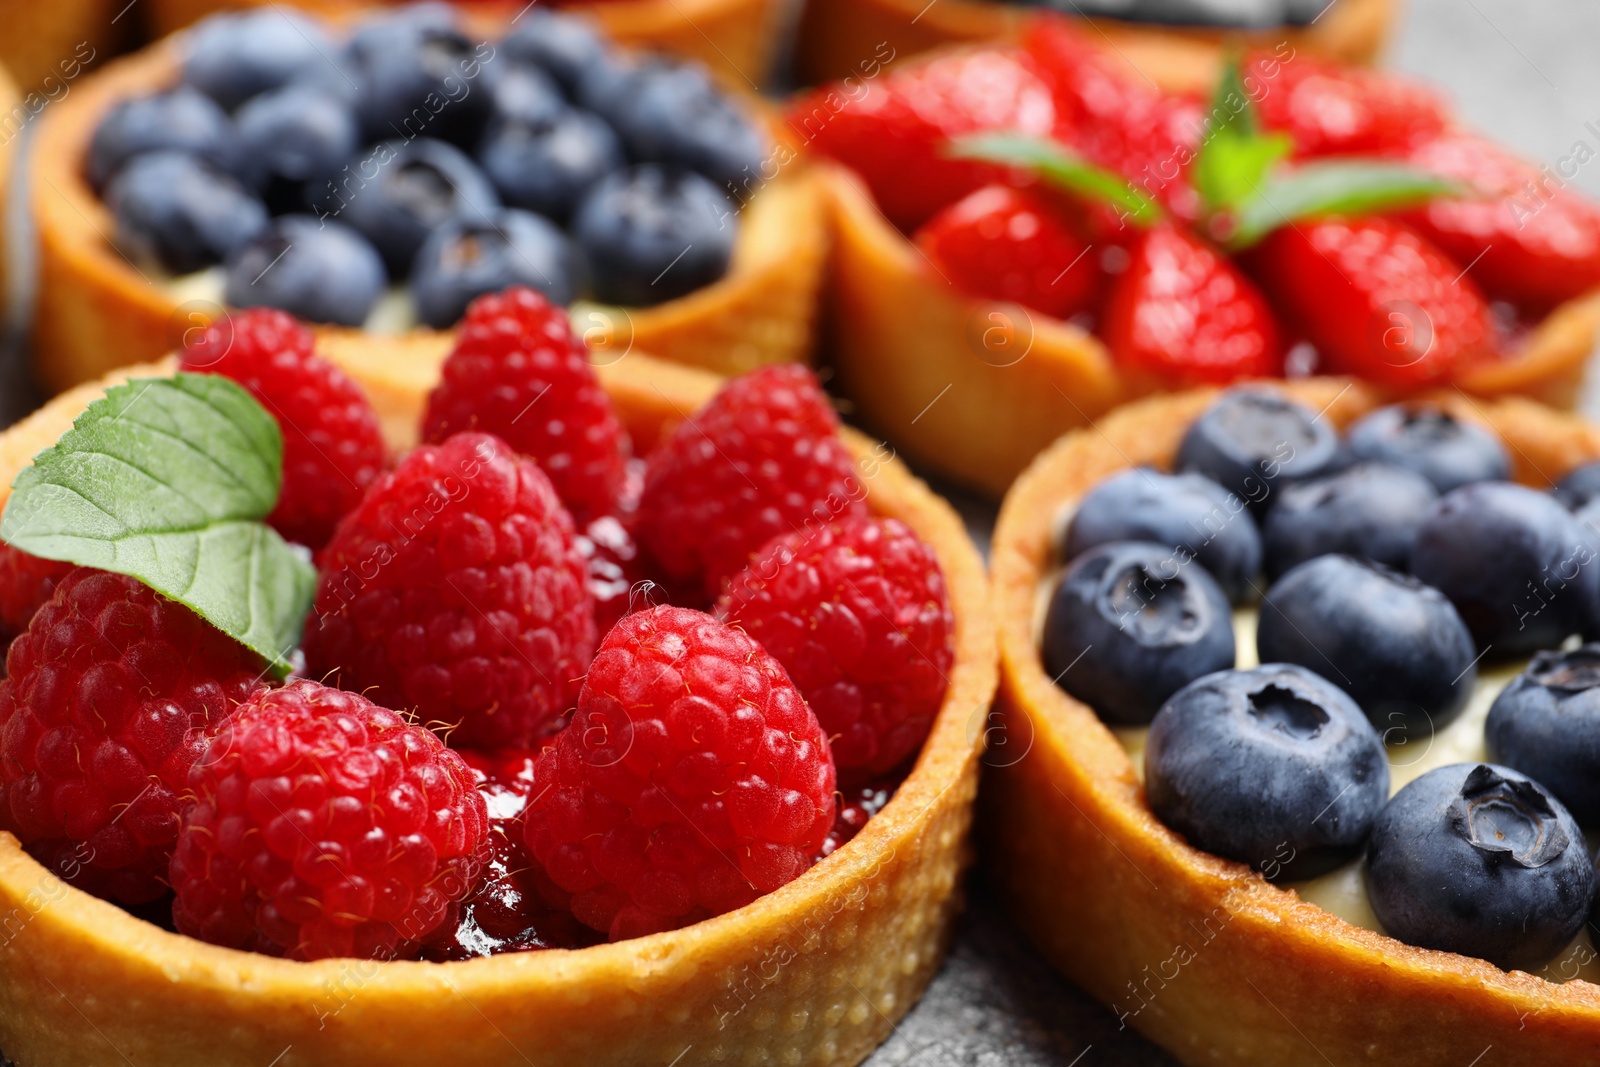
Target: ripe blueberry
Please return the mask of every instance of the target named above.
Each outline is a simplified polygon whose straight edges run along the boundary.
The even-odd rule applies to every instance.
[[[273,307],[308,321],[361,327],[385,287],[384,264],[369,242],[354,229],[335,220],[322,221],[304,214],[280,216],[228,258],[225,300],[233,307]]]
[[[1429,405],[1393,405],[1373,412],[1354,423],[1347,432],[1350,451],[1360,459],[1377,460],[1413,470],[1427,478],[1442,493],[1479,481],[1509,480],[1511,472],[1509,452],[1493,433],[1474,423],[1464,421],[1445,411]]]
[[[1379,814],[1369,843],[1366,882],[1372,907],[1387,933],[1406,943],[1482,958],[1505,969],[1535,970],[1567,946],[1582,927],[1594,896],[1595,874],[1576,820],[1545,788],[1512,768],[1480,763],[1451,765],[1428,772],[1403,788]]]
[[[1272,581],[1300,563],[1335,552],[1366,559],[1397,569],[1408,567],[1417,532],[1438,494],[1429,481],[1415,472],[1383,463],[1360,463],[1343,471],[1284,487],[1262,525],[1266,572]]]
[[[699,289],[721,278],[728,268],[738,228],[734,205],[707,179],[695,173],[646,164],[613,173],[600,181],[583,199],[573,221],[573,235],[589,266],[597,299],[630,306],[651,306]]]
[[[1236,650],[1231,615],[1226,597],[1208,573],[1197,562],[1181,563],[1172,549],[1150,542],[1113,542],[1094,547],[1075,558],[1052,596],[1045,622],[1043,645],[1044,664],[1062,689],[1091,706],[1105,722],[1117,725],[1147,724],[1168,697],[1196,678],[1234,665]]]
[[[1257,644],[1260,661],[1294,663],[1320,674],[1349,693],[1384,737],[1424,737],[1454,719],[1466,705],[1476,683],[1476,649],[1469,631],[1448,598],[1412,578],[1372,563],[1341,555],[1317,557],[1288,571],[1266,594],[1258,617]]]
[[[1499,694],[1490,709],[1485,729],[1489,752],[1494,760],[1533,777],[1551,791],[1584,826],[1600,824],[1600,645],[1592,644],[1567,652],[1555,651],[1537,653],[1528,667]]]
[[[1171,696],[1152,722],[1145,749],[1145,786],[1152,811],[1170,828],[1186,837],[1194,847],[1251,865],[1276,879],[1308,879],[1338,866],[1359,850],[1388,794],[1389,769],[1381,739],[1356,704],[1336,686],[1297,665],[1271,664],[1249,670],[1227,670],[1203,677]]]
[[[1223,393],[1192,425],[1181,442],[1176,464],[1179,470],[1201,473],[1242,497],[1258,515],[1264,513],[1283,486],[1329,472],[1341,461],[1338,437],[1329,424],[1310,409],[1267,390],[1236,389]]]
[[[134,261],[154,262],[173,274],[185,274],[216,264],[261,231],[268,223],[268,213],[258,198],[235,179],[192,155],[163,151],[140,155],[119,171],[106,188],[106,203],[116,221],[117,246]]]
[[[484,220],[454,219],[441,224],[429,237],[415,258],[410,283],[420,320],[439,330],[455,325],[473,299],[485,293],[500,291],[519,284],[539,290],[554,304],[570,304],[576,294],[581,272],[573,247],[564,234],[545,218],[515,209],[502,209]]]
[[[101,191],[119,169],[136,156],[157,151],[173,151],[191,154],[222,170],[236,175],[240,168],[239,134],[232,120],[213,101],[193,88],[179,87],[169,92],[123,100],[108,111],[92,135],[85,172],[93,188]]]
[[[1181,548],[1202,565],[1234,603],[1244,598],[1261,567],[1262,547],[1256,524],[1242,500],[1207,478],[1196,474],[1169,475],[1145,467],[1118,473],[1097,484],[1079,503],[1064,533],[1061,558],[1070,561],[1089,548],[1112,541],[1149,541],[1175,549]]]
[[[1411,572],[1449,597],[1481,648],[1498,658],[1551,648],[1584,627],[1600,592],[1600,568],[1594,534],[1548,494],[1507,482],[1477,482],[1441,496],[1422,525],[1412,555]]]

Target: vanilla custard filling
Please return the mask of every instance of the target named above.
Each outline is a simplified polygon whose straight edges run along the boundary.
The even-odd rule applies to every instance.
[[[1465,709],[1451,722],[1430,737],[1407,739],[1396,729],[1385,736],[1391,779],[1390,796],[1424,773],[1448,765],[1489,760],[1484,728],[1490,707],[1503,688],[1525,669],[1527,660],[1481,667],[1475,689]],[[1360,857],[1316,879],[1278,884],[1305,900],[1355,925],[1378,932],[1384,932],[1370,904],[1365,884],[1365,857]],[[1572,943],[1536,974],[1549,981],[1562,982],[1580,978],[1600,985],[1600,960],[1585,928]],[[1257,608],[1235,609],[1233,620],[1237,648],[1235,668],[1246,669],[1260,665],[1256,647]],[[1147,727],[1108,727],[1126,751],[1137,775],[1143,781]],[[1042,639],[1047,606],[1065,568],[1057,568],[1041,583],[1035,606],[1036,649]],[[1600,835],[1588,834],[1589,853],[1592,857]]]

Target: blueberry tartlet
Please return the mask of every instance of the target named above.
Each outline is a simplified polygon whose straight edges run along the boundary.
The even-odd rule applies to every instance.
[[[904,57],[946,45],[1016,38],[1038,10],[1055,10],[1079,17],[1136,62],[1152,64],[1176,77],[1195,77],[1215,57],[1220,40],[1242,39],[1271,46],[1283,42],[1317,55],[1346,62],[1370,63],[1384,46],[1394,16],[1395,0],[1065,0],[945,0],[930,7],[912,0],[808,0],[800,29],[799,58],[802,73],[813,82],[867,74],[862,64],[875,54],[881,62],[889,54]]]
[[[0,637],[9,643],[0,691],[0,1046],[20,1063],[303,1064],[637,1064],[675,1055],[687,1062],[857,1064],[888,1035],[937,970],[957,910],[986,712],[997,680],[983,569],[956,514],[879,445],[840,427],[809,370],[771,366],[731,380],[643,355],[593,369],[563,310],[525,287],[477,299],[454,334],[449,358],[422,384],[344,355],[282,312],[249,309],[199,330],[177,355],[70,390],[0,437],[6,540],[0,547]],[[142,460],[92,487],[79,476],[129,448]],[[74,484],[93,496],[113,525],[84,525]]]
[[[1376,1062],[1433,1067],[1472,1061],[1488,1048],[1508,1062],[1583,1061],[1600,1038],[1595,865],[1600,654],[1594,612],[1600,604],[1600,531],[1567,503],[1600,453],[1600,429],[1524,399],[1470,400],[1457,392],[1393,404],[1366,383],[1339,380],[1190,391],[1142,401],[1064,437],[1037,459],[1006,497],[994,540],[993,571],[1001,630],[1003,724],[1013,753],[986,796],[993,864],[1024,925],[1056,965],[1184,1063],[1294,1064]],[[1112,529],[1102,512],[1142,479],[1137,523]],[[1249,479],[1222,487],[1215,454],[1256,457]],[[1321,470],[1294,470],[1326,438],[1337,458]],[[1261,573],[1236,578],[1243,558],[1263,560]],[[1232,574],[1225,594],[1204,559]],[[1257,555],[1218,548],[1256,540]]]
[[[698,60],[735,84],[760,83],[772,60],[780,13],[774,0],[565,0],[554,5],[584,14],[599,23],[613,39],[631,45]],[[151,0],[145,18],[158,33],[174,32],[218,10],[268,6],[268,0]],[[352,10],[375,10],[398,5],[384,0],[297,0],[293,6],[327,17],[347,17]],[[463,6],[507,18],[517,15],[524,5],[504,0],[464,0]]]
[[[156,358],[226,307],[272,306],[318,323],[327,331],[431,337],[442,359],[445,335],[474,295],[526,284],[573,308],[574,321],[606,359],[641,351],[727,373],[808,357],[824,250],[819,189],[790,148],[773,136],[758,100],[722,89],[702,65],[620,48],[580,16],[535,9],[512,23],[439,5],[422,5],[331,23],[279,7],[216,16],[86,78],[46,119],[32,163],[41,275],[35,351],[40,378],[53,389],[88,380],[123,362]]]
[[[1175,81],[1157,64],[1130,71],[1125,60],[1138,58],[1059,15],[1035,14],[1011,43],[946,48],[821,88],[792,105],[789,125],[814,153],[840,163],[829,184],[836,231],[830,267],[831,337],[840,384],[865,420],[930,468],[997,496],[1048,442],[1125,402],[1156,392],[1252,379],[1352,375],[1402,395],[1453,385],[1478,398],[1518,393],[1564,408],[1574,404],[1600,320],[1600,205],[1569,189],[1519,224],[1519,184],[1539,170],[1465,128],[1434,91],[1389,73],[1327,61],[1291,44],[1257,47],[1208,65],[1200,88]]]

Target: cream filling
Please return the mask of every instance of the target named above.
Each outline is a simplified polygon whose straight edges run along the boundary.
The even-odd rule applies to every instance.
[[[1488,711],[1501,690],[1525,668],[1525,661],[1493,666],[1481,672],[1469,704],[1455,720],[1429,738],[1407,740],[1394,731],[1386,747],[1391,777],[1391,795],[1426,772],[1451,764],[1488,760],[1484,730]],[[1281,887],[1353,924],[1376,932],[1384,932],[1371,906],[1365,884],[1364,858],[1359,858],[1321,877],[1294,883],[1280,883]],[[1580,978],[1600,985],[1600,961],[1586,929],[1536,975],[1557,983]],[[1248,608],[1235,611],[1233,618],[1237,650],[1235,667],[1243,670],[1259,665],[1256,647],[1257,609]],[[1148,727],[1108,727],[1124,748],[1142,782]],[[1035,607],[1035,635],[1042,635],[1050,597],[1062,573],[1059,569],[1042,582]],[[1590,855],[1600,840],[1600,835],[1589,834]]]

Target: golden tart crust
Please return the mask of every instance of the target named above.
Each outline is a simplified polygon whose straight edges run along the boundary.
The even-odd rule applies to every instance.
[[[0,13],[0,63],[24,91],[54,89],[64,81],[60,64],[71,61],[87,63],[107,54],[118,28],[111,22],[121,5],[109,0],[51,0],[47,3],[9,2]],[[15,102],[6,103],[6,112]],[[48,86],[46,77],[55,79]]]
[[[113,248],[114,219],[82,175],[90,140],[102,116],[121,99],[158,90],[176,79],[182,36],[171,37],[83,79],[68,96],[46,110],[29,162],[31,207],[38,231],[39,295],[34,327],[35,372],[52,392],[100,377],[118,365],[154,360],[180,344],[184,331],[203,321],[208,308],[181,302],[159,279],[148,277]],[[634,350],[732,375],[769,363],[809,361],[828,242],[824,195],[819,179],[784,146],[772,156],[777,175],[756,190],[741,213],[741,229],[728,274],[717,283],[655,307],[636,310],[585,304],[577,323],[594,344],[618,354]],[[324,327],[323,335],[349,334],[381,348],[392,339],[337,327]]]
[[[1036,454],[1066,431],[1089,425],[1114,408],[1158,389],[1156,383],[1137,381],[1119,373],[1102,341],[1077,326],[1014,305],[977,300],[956,291],[878,210],[868,190],[847,170],[831,165],[824,170],[834,228],[827,295],[829,339],[840,386],[866,424],[892,441],[919,466],[998,497]],[[1483,398],[1520,394],[1563,409],[1575,405],[1600,324],[1600,290],[1558,307],[1531,330],[1514,357],[1467,371],[1456,383],[1466,393]]]
[[[1091,710],[1056,687],[1043,669],[1034,634],[1036,593],[1053,563],[1052,533],[1059,510],[1111,472],[1136,464],[1170,465],[1184,430],[1218,394],[1212,389],[1146,399],[1062,438],[1030,466],[1005,498],[990,557],[1003,659],[999,706],[1009,751],[1028,753],[987,778],[981,817],[992,854],[985,857],[1023,925],[1049,959],[1133,1026],[1189,1064],[1301,1067],[1370,1063],[1396,1067],[1465,1067],[1493,1046],[1484,1063],[1539,1065],[1593,1062],[1600,1040],[1600,988],[1580,980],[1558,985],[1459,955],[1415,948],[1353,925],[1268,883],[1245,866],[1198,851],[1156,819],[1144,801],[1142,785],[1122,746]],[[1436,397],[1460,416],[1486,422],[1510,445],[1517,479],[1544,487],[1582,461],[1600,457],[1600,428],[1522,398],[1476,400],[1451,392]],[[1282,388],[1342,426],[1379,404],[1383,398],[1359,381],[1315,379]]]
[[[761,83],[773,58],[780,21],[779,0],[617,0],[601,3],[565,5],[566,9],[583,13],[603,26],[614,39],[622,43],[699,60],[732,84],[753,86]],[[275,0],[146,0],[149,24],[160,35],[177,30],[221,9],[263,6]],[[293,6],[329,17],[345,17],[354,9],[388,6],[373,0],[292,0]],[[510,18],[527,6],[525,0],[482,0],[468,6]]]
[[[453,1063],[590,1067],[666,1063],[690,1048],[686,1063],[855,1065],[884,1039],[938,969],[955,916],[986,717],[996,684],[995,639],[983,567],[957,515],[879,444],[847,432],[873,510],[902,519],[933,547],[947,577],[956,621],[957,653],[944,705],[918,761],[890,804],[851,842],[794,882],[742,909],[674,932],[580,950],[511,954],[459,963],[292,962],[219,948],[164,931],[60,882],[0,832],[0,1048],[29,1067],[158,1064],[168,1067],[391,1067]],[[721,380],[714,375],[635,354],[600,370],[601,379],[641,451],[708,400]],[[396,449],[415,443],[416,418],[444,352],[417,342],[378,361],[369,346],[327,351],[368,389]],[[130,369],[60,396],[0,437],[0,484],[5,484],[113,379],[172,371],[170,360]]]
[[[807,81],[829,81],[863,73],[862,63],[886,43],[898,59],[948,44],[1014,38],[1039,7],[977,0],[814,0],[808,0],[800,25],[798,65]],[[1200,73],[1208,76],[1223,41],[1242,40],[1250,44],[1274,45],[1283,41],[1325,57],[1351,63],[1371,63],[1385,44],[1395,17],[1396,0],[1340,0],[1336,7],[1312,26],[1247,32],[1128,23],[1110,19],[1088,20],[1105,39],[1141,67],[1188,84]]]

